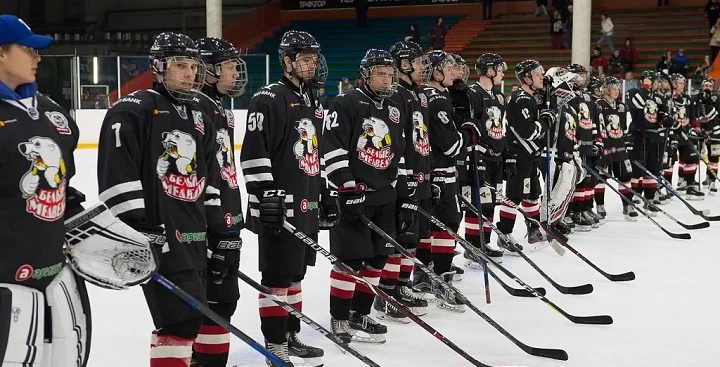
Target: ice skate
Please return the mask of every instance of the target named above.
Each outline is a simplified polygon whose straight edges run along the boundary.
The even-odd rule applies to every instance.
[[[424,294],[419,293],[415,293],[410,287],[406,286],[397,286],[396,291],[395,298],[402,302],[405,306],[409,308],[414,315],[421,316],[427,314],[427,310],[428,302],[424,298]]]
[[[293,367],[295,366],[290,360],[288,348],[288,342],[280,343],[272,343],[266,342],[265,345],[268,350],[276,356],[288,366],[286,367]],[[281,367],[268,359],[266,359],[266,364],[271,367]]]
[[[597,214],[603,219],[605,219],[607,215],[607,213],[604,205],[597,205],[596,208]]]
[[[528,244],[526,250],[532,252],[538,251],[545,248],[549,246],[550,244],[545,235],[541,232],[539,228],[534,226],[528,226],[527,238]]]
[[[344,343],[350,343],[354,334],[354,330],[350,326],[348,320],[338,320],[331,317],[331,330],[336,338],[340,339]]]
[[[571,219],[572,219],[574,224],[575,224],[575,230],[581,232],[589,232],[592,228],[592,222],[588,220],[589,219],[583,217],[581,213],[573,213]]]
[[[596,229],[599,228],[599,219],[595,217],[588,211],[584,211],[579,214],[585,218],[587,222],[589,222],[592,229]]]
[[[454,280],[457,281],[461,281],[463,278],[465,272],[462,268],[455,265],[456,264],[451,264],[451,271],[455,272],[454,276]]]
[[[453,291],[438,282],[433,282],[433,292],[436,297],[436,306],[442,309],[454,312],[462,313],[465,312],[465,305],[456,298]],[[453,272],[449,271],[439,275],[444,281],[450,285],[453,285]]]
[[[596,212],[591,209],[590,208],[587,212],[596,220],[596,223],[603,224],[605,223],[605,217]]]
[[[303,364],[294,364],[295,367],[319,367],[323,366],[323,361],[324,351],[322,349],[308,345],[299,340],[297,333],[293,332],[287,333],[288,347],[288,352],[289,356],[299,358],[303,360]]]
[[[628,205],[624,205],[623,209],[623,213],[626,221],[636,222],[637,220],[638,214],[635,210],[634,206]]]
[[[424,271],[416,269],[413,273],[413,290],[418,293],[424,294],[431,293],[432,289],[431,285],[432,283],[428,275]]]
[[[513,238],[511,234],[506,234],[505,236],[509,242],[506,242],[502,237],[498,237],[497,242],[498,247],[502,248],[506,250],[508,254],[512,255],[519,256],[516,251],[516,248],[521,251],[525,248],[521,245]]]
[[[368,343],[385,343],[386,339],[387,327],[384,325],[379,323],[368,315],[362,315],[355,311],[350,312],[349,326],[354,332],[352,336],[352,341]]]
[[[658,212],[660,211],[658,207],[653,204],[645,203],[644,207],[643,208],[649,217],[656,217]]]
[[[382,320],[390,321],[405,324],[412,322],[408,318],[408,317],[399,311],[395,306],[378,296],[376,296],[373,304],[373,308],[377,311],[377,317]],[[399,299],[398,302],[403,303]]]
[[[715,182],[714,180],[710,182],[709,187],[709,191],[710,195],[716,195],[718,190],[717,189],[716,184],[716,180]]]
[[[705,194],[699,190],[699,184],[691,184],[693,185],[689,185],[685,191],[687,200],[704,200],[705,196]]]

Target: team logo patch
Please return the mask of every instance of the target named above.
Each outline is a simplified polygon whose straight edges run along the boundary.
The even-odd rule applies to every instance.
[[[423,156],[428,156],[431,150],[429,141],[428,132],[428,127],[424,123],[424,119],[422,113],[418,111],[413,111],[413,126],[412,135],[414,150],[419,154]]]
[[[685,106],[680,106],[682,107],[677,108],[675,112],[675,116],[674,116],[676,124],[678,124],[681,126],[685,126],[689,125],[689,119],[687,115],[687,110]]]
[[[71,135],[71,130],[69,126],[67,118],[62,113],[55,111],[50,112],[45,112],[46,116],[55,127],[59,134],[67,135]]]
[[[421,93],[418,96],[420,100],[420,103],[422,107],[427,107],[428,105],[427,98],[425,94]]]
[[[27,108],[27,112],[30,117],[34,120],[38,120],[40,115],[38,110],[35,107],[31,106]]]
[[[31,278],[34,272],[34,270],[32,266],[28,264],[24,264],[19,267],[16,272],[15,276],[15,280],[19,282],[24,281]]]
[[[51,139],[43,137],[33,137],[27,142],[18,144],[18,148],[21,154],[27,158],[31,163],[29,170],[22,176],[19,185],[23,197],[26,201],[26,211],[39,219],[46,221],[54,221],[61,218],[64,214],[65,206],[66,176],[66,167],[60,146]]]
[[[389,113],[389,118],[392,122],[397,123],[399,123],[400,119],[400,114],[399,110],[395,107],[394,106],[390,106],[388,107]]]
[[[502,119],[501,112],[499,108],[495,106],[492,106],[486,109],[486,113],[488,117],[486,121],[485,126],[489,136],[493,139],[498,140],[502,139],[505,135],[505,127]]]
[[[572,142],[576,142],[576,130],[577,124],[576,120],[572,114],[566,112],[565,132],[565,136]]]
[[[358,154],[358,158],[364,163],[378,170],[385,170],[389,165],[394,156],[391,150],[392,141],[388,127],[384,121],[378,118],[372,117],[364,119],[362,124],[363,132],[359,138],[356,147]]]
[[[579,104],[579,113],[578,111],[580,123],[579,124],[582,129],[587,130],[591,130],[592,128],[592,121],[589,108],[585,102]]]
[[[217,131],[216,140],[219,146],[216,157],[220,167],[220,175],[223,180],[226,181],[228,186],[232,189],[238,189],[238,184],[236,174],[236,166],[234,160],[234,153],[232,141],[228,129],[222,128]]]
[[[194,111],[191,111],[193,118],[194,125],[195,129],[199,131],[201,134],[205,134],[205,130],[204,121],[202,116],[202,112],[192,110]]]
[[[647,100],[644,106],[644,116],[647,121],[651,123],[657,123],[657,119],[658,107],[657,103],[651,100]]]
[[[624,104],[618,104],[617,108],[619,113],[623,113],[625,112],[625,108]]]
[[[311,105],[311,103],[308,95],[307,94],[303,94],[303,99],[306,106],[310,107]]]
[[[233,129],[235,126],[235,117],[233,112],[231,111],[233,110],[225,110],[225,115],[227,124],[229,128]]]
[[[620,139],[623,135],[623,131],[621,127],[620,121],[620,117],[614,114],[613,115],[609,115],[607,119],[608,123],[606,125],[607,136],[614,139]]]
[[[324,111],[322,107],[323,106],[319,106],[314,112],[315,117],[318,118],[323,119],[324,117]]]
[[[296,128],[299,135],[298,141],[293,145],[293,151],[298,162],[299,169],[300,169],[310,176],[315,176],[320,172],[319,163],[318,140],[315,127],[311,120],[307,118],[300,119]]]
[[[197,166],[196,156],[197,152],[197,145],[195,140],[190,134],[177,130],[162,133],[164,150],[166,151],[157,159],[156,172],[162,184],[163,190],[169,197],[183,201],[191,202],[195,202],[204,191],[206,178],[204,177],[198,179],[196,170]]]

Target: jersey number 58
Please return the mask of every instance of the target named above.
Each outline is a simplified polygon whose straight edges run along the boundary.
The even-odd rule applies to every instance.
[[[260,112],[253,112],[248,115],[247,128],[250,131],[255,131],[257,128],[258,132],[263,130],[264,115]]]

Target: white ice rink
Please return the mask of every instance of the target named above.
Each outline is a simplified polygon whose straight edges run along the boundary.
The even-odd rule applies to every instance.
[[[473,303],[521,341],[531,346],[564,349],[570,356],[566,362],[531,356],[521,350],[469,309],[463,314],[450,313],[430,305],[429,312],[423,319],[481,362],[494,366],[641,367],[679,366],[686,367],[714,367],[720,365],[720,349],[718,345],[720,289],[720,223],[712,223],[709,229],[690,231],[693,240],[672,240],[642,216],[635,224],[624,221],[621,212],[620,199],[609,188],[606,192],[607,223],[589,233],[573,233],[569,243],[608,273],[636,272],[637,280],[612,283],[569,252],[562,258],[550,248],[528,255],[560,284],[570,286],[592,283],[595,291],[587,295],[562,295],[548,283],[521,258],[506,256],[502,264],[530,285],[547,289],[547,298],[572,315],[611,315],[615,323],[604,326],[574,324],[538,299],[512,297],[490,278],[492,304],[485,303],[482,271],[467,270],[464,280],[455,284]],[[93,336],[89,367],[140,367],[149,365],[149,345],[152,322],[139,287],[124,291],[111,291],[90,286],[93,321]],[[403,325],[390,322],[386,345],[351,344],[383,367],[446,367],[471,366],[468,362],[414,323]],[[319,255],[317,266],[310,269],[303,285],[303,312],[329,329],[329,262]],[[263,341],[259,326],[257,292],[241,282],[241,299],[232,323],[259,342]],[[89,204],[97,201],[96,150],[76,151],[77,176],[70,183],[85,193]],[[328,340],[303,324],[302,340],[326,350],[325,366],[337,367],[365,366],[351,355],[345,355]],[[234,336],[231,340],[230,365],[265,367],[264,358]],[[250,231],[244,231],[241,270],[258,281],[256,238]],[[693,215],[677,199],[662,208],[687,224],[703,220]],[[709,196],[704,202],[691,202],[700,209],[710,209],[720,215],[720,197]],[[656,219],[672,232],[685,232],[682,228],[660,214]],[[518,220],[516,238],[521,239],[523,220]],[[327,247],[327,232],[321,234],[321,245]],[[503,276],[508,285],[519,287]],[[463,257],[456,257],[456,263],[460,264]]]

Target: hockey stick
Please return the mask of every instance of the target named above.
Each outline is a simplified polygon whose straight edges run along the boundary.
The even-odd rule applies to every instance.
[[[692,230],[708,228],[711,224],[709,222],[705,221],[695,224],[687,224],[680,221],[665,211],[661,207],[656,206],[657,209],[670,219],[679,225],[686,229]],[[630,187],[623,183],[618,179],[610,175],[611,174],[598,166],[598,170],[601,175],[605,174],[604,175],[612,179],[620,186],[621,186],[638,197],[642,200],[648,205],[652,204],[650,201],[634,190]]]
[[[330,261],[331,263],[356,281],[364,284],[371,288],[381,298],[392,305],[402,313],[458,354],[475,366],[482,367],[491,367],[482,363],[474,358],[431,326],[414,314],[408,309],[392,297],[388,295],[377,286],[371,283],[361,276],[357,275],[355,271],[337,258],[311,238],[304,233],[298,230],[289,222],[285,221],[282,227],[297,238]]]
[[[150,278],[187,303],[190,307],[194,308],[220,326],[228,330],[233,334],[279,367],[287,367],[289,366],[273,353],[269,351],[250,337],[234,326],[227,320],[213,311],[208,307],[174,284],[170,280],[157,273]]]
[[[479,178],[477,162],[478,162],[478,152],[475,148],[476,142],[473,141],[473,164],[469,165],[473,173],[472,191],[478,206],[480,205]],[[488,265],[485,261],[482,262],[485,291],[486,303],[491,304],[490,292],[490,288],[488,274]],[[481,251],[485,248],[486,244],[484,242],[484,231],[482,218],[478,215],[479,233],[479,239]],[[476,138],[473,135],[473,140]]]
[[[694,207],[689,203],[674,189],[663,180],[659,178],[653,174],[646,168],[636,160],[632,160],[634,164],[652,178],[667,189],[667,190],[680,199],[680,200],[692,213],[701,217],[708,221],[720,221],[720,215],[712,216],[708,216],[709,210],[705,210],[701,211]]]
[[[612,190],[618,194],[623,201],[632,206],[665,233],[672,238],[677,239],[691,239],[691,235],[688,233],[677,233],[671,232],[666,229],[647,213],[624,195],[617,189],[611,185],[597,172],[593,170],[593,169],[586,165],[586,170],[599,179],[603,183]]]
[[[510,286],[504,282],[488,267],[488,272],[510,295],[518,297],[536,297],[532,293],[524,289],[515,288]],[[539,294],[543,296],[546,294],[546,290],[541,287],[533,287]],[[473,254],[473,257],[477,258],[480,262],[482,260]]]
[[[711,176],[713,176],[713,178],[719,182],[720,182],[720,178],[718,176],[713,170],[706,167],[706,172],[710,172]],[[702,155],[698,150],[695,144],[690,144],[691,147],[694,153],[695,153],[699,156],[697,157],[702,157]],[[684,131],[681,131],[683,138],[689,142],[691,141]],[[708,164],[708,162],[705,163]]]
[[[449,227],[423,209],[413,205],[417,211],[430,220],[434,224],[450,233],[455,239],[464,249],[485,260],[500,270],[506,275],[522,286],[535,297],[539,298],[553,309],[574,323],[581,324],[595,324],[604,325],[613,323],[613,319],[609,316],[605,315],[599,316],[577,316],[571,315],[566,312],[537,291],[537,289],[531,287],[516,276],[511,272],[483,253],[478,251],[459,235],[451,230]]]
[[[416,258],[414,257],[394,239],[366,217],[362,216],[360,220],[367,225],[374,232],[381,236],[400,252],[413,262],[420,269],[429,275],[432,281],[438,283],[444,288],[451,291],[455,297],[459,298],[463,304],[467,306],[487,322],[521,349],[531,355],[560,360],[567,360],[568,356],[565,351],[558,349],[551,349],[531,347],[521,342],[491,318],[480,310],[473,304],[456,288],[446,282]],[[428,214],[424,210],[413,204],[404,203],[401,207],[409,209],[414,209],[421,213]],[[482,254],[486,261],[490,258],[473,248],[473,252]],[[469,243],[463,239],[464,244],[473,247]],[[439,222],[436,218],[435,220],[428,218],[434,223]],[[443,224],[440,228],[447,227]],[[451,232],[448,227],[447,231]],[[458,234],[450,234],[455,236]]]
[[[635,275],[632,271],[620,274],[611,274],[604,271],[597,266],[580,253],[574,248],[566,241],[558,240],[558,242],[568,249],[591,267],[603,275],[603,276],[612,281],[629,281],[635,279]],[[492,226],[493,230],[497,232],[499,236],[502,234],[495,226]],[[471,210],[475,210],[477,209],[471,206],[470,207]]]
[[[238,277],[252,287],[270,299],[290,314],[302,321],[334,343],[343,350],[348,352],[367,365],[373,367],[379,367],[381,366],[360,352],[353,348],[347,343],[344,343],[330,331],[311,319],[288,303],[279,299],[279,298],[272,294],[271,290],[257,282],[245,274],[238,270]]]

